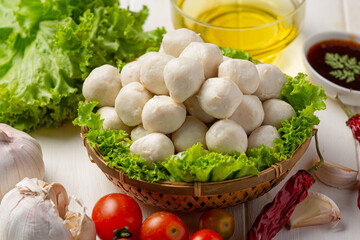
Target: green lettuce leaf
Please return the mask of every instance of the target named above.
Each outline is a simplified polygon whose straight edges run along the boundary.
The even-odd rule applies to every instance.
[[[44,125],[50,127],[59,126],[65,119],[72,119],[76,117],[76,105],[82,98],[81,89],[83,81],[93,68],[105,64],[118,65],[132,60],[148,51],[156,50],[159,48],[164,30],[159,28],[149,32],[143,32],[142,26],[148,15],[148,10],[145,6],[140,12],[135,13],[128,10],[119,8],[118,1],[112,0],[16,0],[12,1],[0,0],[0,122],[8,124],[24,131],[29,131]]]
[[[219,47],[222,52],[223,55],[234,59],[239,59],[253,61],[253,60],[252,56],[248,53],[242,50],[237,49],[233,49],[229,47]]]
[[[301,115],[297,117],[293,117],[291,120],[282,121],[282,127],[278,129],[279,136],[281,137],[274,140],[274,147],[282,154],[287,157],[291,157],[295,149],[312,136],[312,131],[314,126],[319,124],[320,121],[317,116],[313,115],[310,116],[306,115]]]
[[[0,122],[6,123],[22,130],[33,130],[35,126],[46,125],[50,126],[66,119],[75,117],[74,106],[82,97],[77,88],[81,84],[75,84],[74,79],[81,80],[81,73],[77,65],[68,58],[61,49],[53,49],[50,45],[49,41],[57,31],[56,26],[59,22],[49,21],[44,21],[39,24],[39,30],[34,40],[30,41],[21,39],[19,35],[8,44],[15,44],[11,57],[4,63],[0,58],[0,69],[2,69],[0,77]],[[26,47],[22,44],[30,43]]]
[[[297,113],[301,112],[301,114],[308,115],[312,115],[315,111],[320,110],[325,110],[326,106],[324,101],[327,97],[323,88],[321,87],[312,85],[309,81],[306,80],[307,74],[300,73],[293,78],[287,75],[287,82],[283,87],[281,93],[280,99],[281,99],[289,103],[294,109]]]
[[[103,130],[103,121],[104,121],[101,117],[99,113],[94,113],[94,110],[99,103],[96,101],[94,101],[87,103],[80,101],[78,107],[78,115],[76,119],[73,122],[74,125],[82,126],[86,126],[92,129],[93,130]]]
[[[318,117],[314,115],[314,111],[323,110],[327,107],[324,102],[327,97],[322,87],[313,85],[308,81],[306,80],[307,74],[300,73],[294,78],[287,76],[287,81],[282,89],[280,98],[290,104],[297,113],[297,116],[289,120],[282,121],[282,127],[277,130],[280,136],[280,138],[274,140],[274,145],[280,153],[287,157],[291,157],[295,149],[312,136],[313,127],[319,124],[320,121]]]
[[[172,181],[195,182],[201,182],[220,181],[233,178],[239,171],[247,167],[247,172],[243,172],[244,175],[259,174],[253,163],[248,160],[245,154],[235,154],[233,155],[217,153],[206,150],[202,147],[201,143],[198,143],[179,155],[181,156],[174,155],[167,160],[161,163],[170,174]]]
[[[250,161],[254,163],[256,168],[260,171],[264,170],[271,166],[272,165],[285,159],[287,158],[280,152],[274,148],[267,146],[262,145],[258,148],[255,148],[249,149],[246,153]]]

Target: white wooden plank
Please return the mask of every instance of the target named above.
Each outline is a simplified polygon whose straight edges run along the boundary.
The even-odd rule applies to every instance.
[[[344,10],[344,19],[345,17],[347,24],[346,22],[347,27],[346,29],[347,31],[356,33],[360,34],[360,16],[359,12],[360,8],[360,1],[358,0],[343,0]]]
[[[144,26],[145,31],[146,30],[151,30],[155,28],[153,27],[159,27],[164,26],[167,31],[173,30],[174,28],[171,21],[170,4],[170,0],[140,0],[143,4],[147,5],[149,8],[149,16]]]

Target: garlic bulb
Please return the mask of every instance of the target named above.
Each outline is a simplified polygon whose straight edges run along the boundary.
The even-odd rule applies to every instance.
[[[307,198],[296,206],[294,211],[291,216],[287,224],[290,226],[290,229],[300,227],[316,225],[325,224],[333,222],[338,222],[340,219],[340,211],[335,202],[328,197],[323,194],[315,192],[309,192]]]
[[[329,161],[325,161],[323,165],[317,170],[315,174],[317,179],[318,179],[325,184],[334,187],[341,189],[352,188],[356,187],[358,182],[357,177],[358,179],[358,171],[356,171],[352,169],[346,167]]]
[[[0,240],[37,240],[41,239],[62,240],[82,240],[84,239],[95,240],[96,236],[95,226],[91,219],[86,214],[68,212],[69,198],[65,189],[61,184],[55,183],[48,184],[40,180],[34,178],[32,179],[26,178],[17,184],[15,188],[7,193],[1,202],[0,209]]]
[[[21,131],[15,129],[5,124],[0,124],[0,200],[10,190],[14,188],[16,183],[26,177],[43,179],[45,168],[42,156],[42,152],[39,143],[29,135]]]

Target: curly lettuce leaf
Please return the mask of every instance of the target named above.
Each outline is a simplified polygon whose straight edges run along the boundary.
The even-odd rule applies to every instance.
[[[324,101],[327,97],[323,88],[319,86],[315,86],[306,80],[307,75],[300,72],[297,76],[293,77],[287,76],[287,82],[283,87],[281,93],[280,99],[281,99],[289,103],[294,109],[297,113],[301,112],[301,114],[308,115],[312,115],[315,111],[320,110],[325,110],[326,106]]]
[[[272,165],[285,159],[287,158],[281,153],[274,148],[267,146],[261,145],[260,147],[256,148],[249,149],[246,153],[250,161],[254,163],[256,168],[260,171],[264,170],[268,168]]]
[[[237,49],[233,49],[229,47],[219,47],[222,52],[223,55],[234,59],[239,59],[253,61],[253,60],[252,56],[248,53],[242,50]]]
[[[59,126],[65,119],[72,119],[76,117],[76,105],[82,98],[81,89],[83,81],[92,69],[103,64],[110,64],[115,66],[122,62],[128,62],[148,51],[155,50],[159,48],[164,30],[159,28],[150,32],[143,32],[142,26],[148,14],[148,10],[145,6],[140,12],[135,13],[128,10],[119,8],[118,1],[112,0],[86,0],[82,1],[66,0],[18,0],[10,1],[0,0],[0,122],[6,123],[24,131],[30,131],[44,125],[50,127]]]
[[[282,127],[278,129],[279,136],[281,137],[274,140],[274,147],[283,155],[287,157],[291,157],[293,153],[297,146],[299,146],[312,136],[312,131],[314,126],[319,124],[320,121],[317,116],[313,115],[307,116],[309,115],[301,115],[297,117],[293,117],[291,120],[287,120],[282,122]]]
[[[101,115],[98,113],[94,113],[94,110],[99,103],[96,101],[94,101],[87,103],[80,101],[78,107],[78,115],[76,119],[73,122],[74,125],[82,126],[86,126],[93,130],[103,130],[103,119],[101,119]]]
[[[283,100],[289,103],[297,113],[297,116],[289,120],[282,121],[282,127],[277,130],[280,136],[280,138],[274,140],[274,145],[278,152],[287,157],[291,157],[297,146],[299,146],[312,136],[312,131],[314,126],[319,124],[320,121],[318,117],[314,115],[314,111],[323,110],[326,108],[325,101],[327,97],[322,87],[313,85],[308,81],[306,80],[307,74],[300,73],[294,78],[287,76],[287,83],[283,86],[280,97]]]
[[[0,58],[0,69],[2,69],[0,76],[0,122],[6,123],[22,130],[33,130],[36,126],[45,125],[50,126],[59,124],[65,119],[76,117],[76,113],[73,108],[82,97],[77,90],[81,85],[74,82],[74,79],[81,80],[81,73],[77,65],[68,58],[61,49],[52,49],[50,40],[56,32],[56,25],[59,23],[52,21],[44,21],[39,24],[39,30],[36,37],[33,41],[22,40],[18,35],[10,44],[14,44],[15,48],[10,58],[4,63]],[[29,43],[26,47],[21,44]]]
[[[233,155],[211,152],[203,148],[201,143],[198,143],[179,155],[179,156],[175,155],[162,163],[162,164],[170,174],[172,181],[193,182],[205,182],[220,181],[233,178],[239,171],[247,167],[247,171],[242,173],[244,175],[257,175],[258,172],[253,163],[248,161],[245,154],[235,154]]]

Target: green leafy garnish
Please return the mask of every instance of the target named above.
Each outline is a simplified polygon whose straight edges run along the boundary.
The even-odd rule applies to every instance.
[[[241,173],[243,176],[250,175],[257,175],[258,171],[253,162],[249,161],[245,153],[240,154],[238,153],[232,155],[213,152],[204,149],[200,143],[199,143],[188,149],[179,156],[174,155],[167,160],[161,163],[169,173],[171,177],[169,180],[175,181],[194,182],[201,182],[220,181],[228,179],[232,179],[242,170],[247,169]]]
[[[91,126],[87,136],[88,143],[92,146],[98,146],[107,163],[111,167],[123,170],[130,178],[139,179],[143,179],[151,182],[161,180],[191,182],[204,182],[219,181],[238,178],[250,175],[258,175],[260,171],[264,170],[274,164],[292,156],[296,148],[312,136],[313,126],[319,123],[318,117],[314,115],[314,111],[325,109],[325,102],[326,96],[322,88],[314,85],[305,80],[306,74],[299,73],[295,78],[287,77],[287,82],[283,87],[281,94],[281,98],[293,106],[298,115],[289,120],[283,120],[281,128],[278,129],[280,138],[274,140],[274,148],[266,146],[250,149],[245,153],[241,153],[223,154],[209,151],[203,148],[200,143],[196,144],[181,154],[174,155],[162,162],[154,162],[150,168],[146,161],[140,155],[131,153],[130,148],[132,141],[127,138],[127,134],[123,131],[113,130],[103,130],[99,114],[93,112],[98,102],[80,103],[78,111],[79,115],[74,124],[82,126]]]
[[[347,54],[341,56],[340,54],[336,53],[326,53],[325,58],[325,63],[332,67],[334,70],[329,72],[332,76],[340,80],[344,80],[348,83],[352,82],[356,80],[356,75],[360,75],[360,64],[355,57],[350,58]]]
[[[98,113],[93,113],[95,107],[100,103],[96,101],[92,101],[88,103],[81,101],[78,106],[78,116],[73,122],[74,125],[82,126],[86,126],[92,129],[93,130],[103,130],[103,122],[104,120],[100,118],[100,114]]]
[[[140,12],[132,12],[127,9],[120,9],[118,0],[4,0],[0,0],[0,122],[8,124],[24,131],[30,131],[41,126],[57,126],[67,119],[72,119],[76,117],[76,105],[82,98],[81,89],[83,81],[92,69],[103,64],[108,64],[121,66],[148,51],[158,50],[165,30],[160,28],[150,32],[143,32],[142,26],[148,15],[148,10],[145,6]]]
[[[239,59],[253,61],[253,60],[252,56],[248,53],[242,50],[237,49],[233,49],[229,47],[219,47],[223,55],[234,59]]]
[[[324,110],[326,107],[324,101],[327,97],[323,88],[314,86],[310,82],[306,80],[307,75],[302,73],[298,73],[298,75],[294,77],[287,76],[287,82],[283,87],[281,92],[280,99],[281,99],[287,102],[293,107],[297,114],[301,113],[303,115],[313,115],[314,112],[318,110]]]

